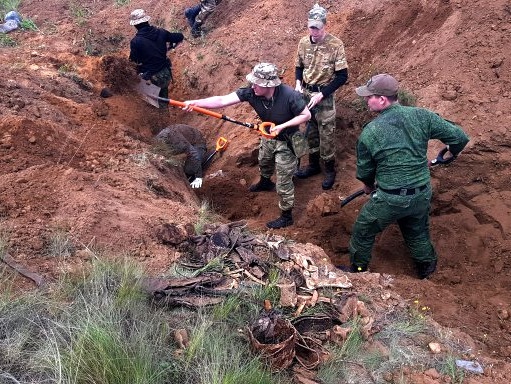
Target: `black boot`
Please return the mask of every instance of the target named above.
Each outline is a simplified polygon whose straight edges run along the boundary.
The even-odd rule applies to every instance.
[[[200,8],[200,4],[193,7],[187,8],[185,9],[185,13],[184,13],[190,27],[192,30],[195,23],[195,19],[200,12],[201,6]]]
[[[201,36],[202,32],[201,25],[203,24],[196,21],[195,22],[191,30],[191,33],[192,37],[197,38]]]
[[[266,225],[268,228],[275,229],[283,228],[289,226],[293,224],[292,211],[293,210],[289,210],[285,211],[281,211],[281,216],[278,218],[274,220],[267,223]]]
[[[272,182],[270,178],[268,178],[261,176],[259,182],[249,187],[249,191],[252,192],[268,191],[272,191],[275,187],[275,183]]]
[[[309,154],[309,163],[305,168],[301,168],[299,169],[295,172],[295,176],[299,178],[304,179],[309,177],[320,173],[321,171],[320,164],[320,153],[318,152],[314,152],[316,153]]]
[[[418,276],[421,279],[425,279],[429,277],[436,269],[437,264],[437,260],[436,259],[430,262],[417,262],[415,263],[416,265]]]
[[[336,174],[335,167],[335,161],[334,159],[325,162],[325,174],[326,172],[325,178],[322,183],[322,186],[323,190],[328,190],[332,188],[335,181]]]

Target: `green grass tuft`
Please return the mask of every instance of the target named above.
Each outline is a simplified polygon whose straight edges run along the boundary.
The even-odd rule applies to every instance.
[[[0,47],[15,47],[17,44],[17,42],[11,37],[7,34],[0,34]]]
[[[11,11],[17,11],[21,2],[21,0],[0,0],[0,12],[2,16]]]
[[[62,259],[66,259],[73,255],[76,249],[74,244],[69,233],[65,228],[61,227],[56,227],[50,234],[47,243],[47,248],[46,253],[50,256]]]
[[[19,25],[21,29],[26,30],[39,31],[39,29],[35,23],[34,21],[29,18],[23,18],[20,23]]]

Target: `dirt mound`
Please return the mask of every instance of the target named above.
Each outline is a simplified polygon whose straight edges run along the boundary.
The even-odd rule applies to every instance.
[[[51,279],[63,269],[73,270],[86,261],[78,252],[62,260],[49,255],[49,247],[63,229],[78,250],[93,246],[126,252],[154,273],[163,273],[181,252],[160,242],[157,235],[162,224],[194,225],[201,217],[200,201],[206,201],[227,220],[247,220],[253,230],[265,230],[264,224],[279,215],[275,193],[248,194],[247,186],[258,179],[257,150],[258,136],[249,130],[226,122],[173,108],[159,111],[141,100],[128,86],[137,77],[127,59],[129,42],[135,31],[126,21],[131,8],[118,6],[104,0],[81,6],[84,13],[55,1],[23,1],[20,12],[36,22],[40,31],[18,31],[8,34],[19,44],[12,48],[0,48],[2,76],[0,83],[0,211],[2,228],[9,232],[8,243],[12,257]],[[511,110],[510,62],[504,54],[511,50],[509,37],[511,10],[508,0],[390,2],[349,0],[342,2],[328,0],[320,3],[329,10],[328,30],[345,42],[350,74],[349,82],[337,93],[337,181],[332,191],[321,191],[321,175],[296,182],[295,226],[278,231],[281,236],[321,246],[334,263],[347,263],[347,241],[364,196],[340,209],[337,200],[361,187],[355,179],[355,143],[363,125],[373,117],[363,109],[353,90],[375,72],[391,72],[417,102],[460,124],[471,135],[471,143],[454,164],[432,169],[434,189],[431,233],[440,257],[438,271],[429,281],[416,281],[409,255],[396,226],[388,229],[377,239],[371,270],[395,275],[394,287],[408,300],[418,300],[431,308],[431,314],[441,325],[460,329],[474,338],[474,355],[486,354],[507,362],[511,357],[510,319],[501,315],[511,310],[511,219],[511,184],[508,173],[511,142],[506,111]],[[262,2],[236,0],[222,3],[206,24],[204,38],[191,39],[183,12],[190,3],[179,0],[172,3],[161,1],[140,4],[151,14],[154,24],[185,32],[188,39],[169,54],[175,75],[170,97],[181,100],[227,93],[245,84],[245,76],[259,60],[278,63],[286,83],[294,84],[294,55],[299,38],[306,33],[305,16],[311,4],[299,2],[291,8],[287,2],[273,0]],[[189,187],[178,163],[169,163],[149,150],[154,133],[176,121],[201,128],[212,147],[218,135],[230,141],[228,149],[212,163],[202,189],[195,194]],[[243,121],[255,120],[254,112],[246,105],[227,108],[222,112]],[[432,142],[429,153],[432,158],[442,146]],[[102,98],[99,93],[108,86],[113,97]],[[501,377],[493,382],[509,382]]]
[[[136,75],[136,67],[125,57],[118,57],[110,55],[101,57],[99,69],[103,76],[103,82],[114,92],[123,94],[133,92],[133,84],[137,83],[139,79]]]

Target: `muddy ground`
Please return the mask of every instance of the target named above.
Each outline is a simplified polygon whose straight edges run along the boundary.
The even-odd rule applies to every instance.
[[[38,25],[39,31],[15,31],[9,35],[18,45],[0,48],[0,131],[0,216],[3,229],[8,235],[11,256],[51,280],[64,271],[77,271],[89,261],[80,250],[92,247],[111,250],[111,254],[128,254],[153,274],[163,274],[180,253],[157,237],[162,225],[173,222],[189,229],[197,222],[201,203],[206,200],[225,221],[246,220],[253,231],[265,232],[265,222],[278,216],[276,193],[249,194],[247,187],[258,179],[256,154],[258,135],[241,126],[174,108],[159,111],[146,103],[132,90],[133,69],[127,61],[129,41],[136,30],[127,23],[130,10],[142,7],[152,16],[152,23],[185,33],[187,40],[170,53],[175,80],[170,89],[171,98],[183,100],[227,93],[245,84],[245,74],[259,61],[275,62],[283,71],[283,81],[294,85],[294,55],[299,38],[306,33],[306,13],[313,3],[277,1],[224,0],[206,24],[204,37],[192,39],[182,13],[194,1],[133,1],[126,7],[105,0],[70,3],[52,0],[24,0],[19,11]],[[365,196],[340,209],[338,200],[362,186],[355,178],[355,143],[364,123],[373,117],[363,109],[353,90],[373,74],[385,71],[394,75],[419,106],[430,108],[461,125],[471,137],[470,144],[454,164],[431,169],[434,192],[431,217],[431,234],[440,256],[437,272],[427,281],[416,280],[408,252],[397,227],[388,228],[377,240],[370,271],[393,275],[395,290],[407,300],[417,300],[430,307],[433,318],[443,326],[462,330],[475,340],[474,355],[481,354],[505,363],[511,361],[511,320],[502,315],[511,310],[511,204],[509,111],[511,106],[510,41],[511,4],[509,0],[357,1],[327,1],[320,3],[329,10],[328,30],[344,41],[349,65],[350,81],[337,92],[337,181],[331,192],[321,190],[322,176],[296,181],[295,225],[275,232],[293,240],[320,245],[335,263],[348,263],[347,245],[351,228]],[[209,167],[203,188],[192,192],[179,166],[170,165],[151,153],[151,139],[159,130],[176,121],[201,128],[213,148],[216,137],[225,136],[230,147]],[[76,252],[62,261],[48,255],[48,247],[57,232],[71,235]],[[255,115],[247,104],[221,111],[241,121],[254,121]],[[428,154],[433,158],[443,145],[432,141]],[[32,289],[30,282],[17,278],[21,289]],[[113,92],[109,98],[99,96],[105,86]]]

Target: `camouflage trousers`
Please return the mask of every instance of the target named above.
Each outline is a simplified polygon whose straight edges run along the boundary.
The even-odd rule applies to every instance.
[[[159,97],[169,99],[168,88],[170,83],[172,79],[171,68],[166,67],[151,77],[151,82],[155,85],[161,88],[159,93]],[[168,108],[168,102],[158,101],[160,108]]]
[[[222,0],[201,0],[200,3],[200,11],[196,18],[195,19],[197,23],[202,24],[203,24],[206,20],[213,12],[218,4],[220,4]]]
[[[321,158],[325,161],[333,160],[335,156],[335,142],[334,138],[335,126],[335,118],[336,112],[334,100],[334,95],[332,94],[324,99],[311,110],[311,118],[307,124],[306,134],[308,142],[310,155],[319,151]],[[303,96],[306,102],[309,102],[314,93],[304,90]]]
[[[284,211],[292,209],[294,205],[294,186],[292,178],[297,168],[298,161],[296,157],[289,147],[287,141],[272,140],[261,138],[259,149],[259,154],[258,159],[260,172],[262,177],[270,178],[276,170],[276,190],[279,197],[279,208]]]
[[[371,197],[369,201],[362,208],[354,225],[349,245],[350,256],[352,264],[359,266],[367,266],[371,259],[371,252],[376,236],[392,223],[397,222],[403,237],[414,261],[419,262],[430,262],[437,259],[437,255],[431,241],[429,231],[429,212],[432,192],[430,186],[423,191],[410,196],[392,195],[378,189]]]

